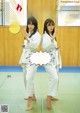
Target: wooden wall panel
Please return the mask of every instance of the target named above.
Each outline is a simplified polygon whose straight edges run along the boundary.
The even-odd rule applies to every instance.
[[[9,31],[9,27],[0,27],[0,65],[4,65],[2,66],[7,65],[5,66],[10,65],[18,65],[19,59],[22,51],[21,50],[21,46],[23,42],[24,36],[25,27],[21,27],[21,29],[19,33],[15,34],[10,33]]]
[[[62,59],[63,65],[64,66],[80,66],[80,27],[55,27],[58,29],[57,40],[59,47],[60,45]],[[9,27],[4,27],[0,26],[0,65],[7,65],[5,66],[10,65],[11,65],[15,66],[20,64],[18,64],[20,56],[22,51],[21,48],[22,43],[23,45],[23,41],[24,35],[25,27],[21,27],[21,29],[19,33],[15,34],[10,33],[9,31]],[[43,29],[43,24],[46,18],[50,18],[54,19],[55,23],[56,21],[56,0],[28,0],[28,17],[33,15],[34,16],[37,18],[39,25],[39,30],[42,35]],[[40,48],[39,49],[40,51]]]
[[[63,66],[80,66],[80,51],[79,53],[80,49],[80,45],[79,47],[80,43],[80,37],[79,39],[80,35],[80,31],[79,33],[80,29],[80,27],[58,27],[58,32],[57,37],[58,45],[59,45],[61,49],[61,53],[63,64]]]

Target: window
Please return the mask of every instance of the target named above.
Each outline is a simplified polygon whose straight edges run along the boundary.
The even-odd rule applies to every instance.
[[[80,0],[58,0],[57,5],[57,25],[60,26],[80,26]]]
[[[0,0],[0,25],[9,25],[13,22],[17,22],[21,25],[26,25],[27,19],[27,0]]]

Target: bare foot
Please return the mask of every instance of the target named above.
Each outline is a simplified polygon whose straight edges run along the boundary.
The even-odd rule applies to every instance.
[[[35,101],[36,101],[36,98],[34,94],[33,95],[32,100]]]
[[[46,102],[48,110],[52,110],[51,99],[52,97],[51,96],[47,96]]]
[[[32,100],[35,101],[36,101],[36,98],[34,94],[33,95]],[[24,100],[28,100],[28,98],[24,98]]]
[[[32,97],[29,97],[27,103],[27,109],[25,110],[29,111],[32,110]]]
[[[51,97],[51,100],[58,101],[60,99],[53,97]]]

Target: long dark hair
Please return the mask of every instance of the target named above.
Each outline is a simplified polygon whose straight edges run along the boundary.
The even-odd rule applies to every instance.
[[[43,33],[45,33],[45,30],[49,36],[50,35],[48,30],[47,27],[49,25],[54,25],[55,27],[55,24],[53,20],[49,18],[45,20],[44,25]],[[54,28],[52,32],[52,36],[54,34],[55,28]]]
[[[35,17],[31,16],[32,17],[29,17],[27,21],[26,32],[29,33],[29,30],[28,25],[30,24],[34,25],[34,29],[33,33],[28,37],[31,38],[31,36],[35,34],[38,29],[38,23]]]

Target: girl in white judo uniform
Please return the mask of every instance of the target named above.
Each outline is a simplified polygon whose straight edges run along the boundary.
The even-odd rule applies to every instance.
[[[28,52],[26,48],[26,47],[28,44],[28,43],[25,37],[24,38],[24,44],[22,46],[22,54],[20,58],[19,63],[22,67],[23,68],[24,80],[24,85],[26,89],[26,70],[27,66],[26,61],[26,53]]]
[[[20,58],[19,63],[22,67],[23,68],[24,82],[25,90],[26,90],[27,80],[26,82],[27,69],[28,62],[29,64],[30,62],[29,58],[32,52],[29,50],[29,47],[27,50],[28,42],[26,39],[26,35],[24,38],[24,44],[22,46],[23,49],[22,54]],[[33,99],[35,102],[36,99],[34,93],[33,95]],[[27,98],[26,91],[25,92],[25,98],[23,99],[27,100]]]
[[[47,19],[44,24],[44,33],[42,37],[42,48],[43,52],[48,52],[50,54],[51,58],[51,62],[47,63],[49,64],[44,65],[44,66],[46,70],[47,73],[48,71],[49,77],[49,82],[48,95],[46,99],[47,108],[50,110],[52,109],[51,100],[59,100],[56,98],[55,97],[57,94],[58,89],[57,91],[58,88],[58,77],[57,68],[56,67],[60,65],[60,63],[58,59],[58,55],[56,54],[57,52],[56,53],[57,49],[58,51],[57,44],[55,37],[56,36],[55,27],[54,21],[51,19]]]
[[[20,59],[19,64],[22,64],[24,75],[24,81],[26,88],[26,92],[28,100],[27,98],[28,101],[27,104],[27,110],[31,110],[32,108],[31,104],[34,94],[34,73],[36,72],[38,65],[32,64],[31,65],[30,59],[29,59],[32,53],[36,52],[39,45],[41,41],[41,36],[38,31],[38,25],[37,21],[34,17],[30,17],[29,19],[28,17],[26,32],[26,37],[25,35],[26,40],[24,40],[24,47],[22,55]]]

